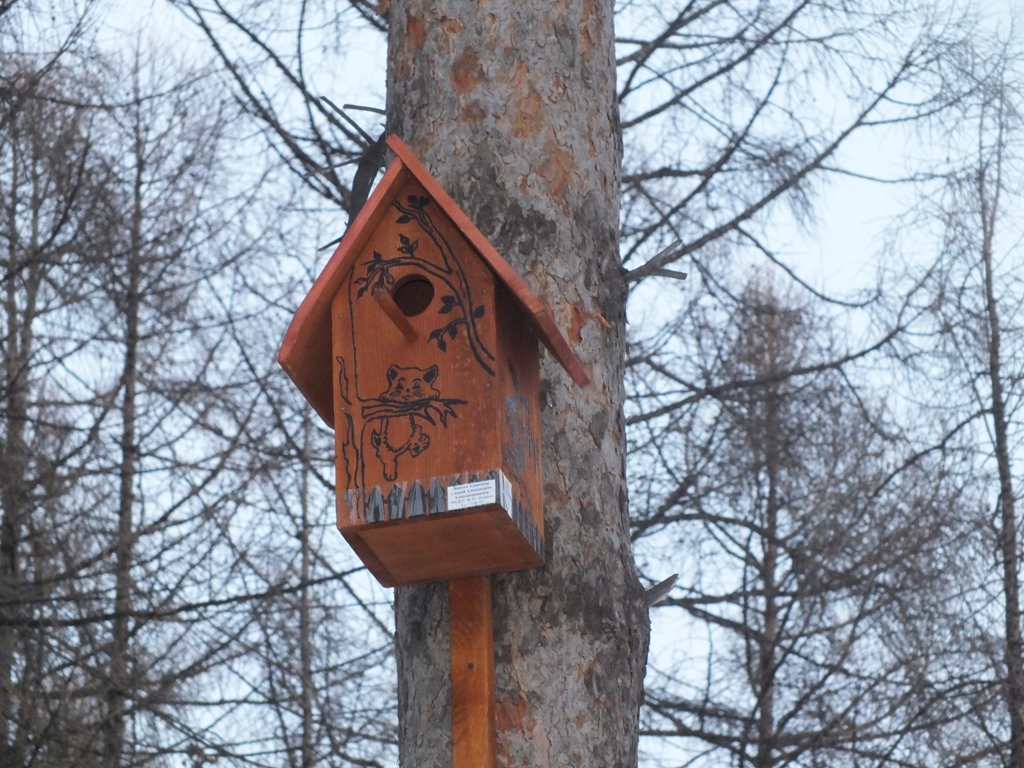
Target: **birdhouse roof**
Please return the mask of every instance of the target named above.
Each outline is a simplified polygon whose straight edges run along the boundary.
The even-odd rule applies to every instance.
[[[396,156],[367,202],[345,233],[335,251],[297,310],[287,330],[278,355],[279,362],[305,397],[325,422],[333,428],[333,397],[331,309],[332,299],[353,267],[358,255],[378,226],[407,179],[412,176],[423,186],[512,295],[534,333],[579,386],[585,386],[589,380],[581,364],[557,326],[551,313],[400,139],[392,135],[386,141]]]

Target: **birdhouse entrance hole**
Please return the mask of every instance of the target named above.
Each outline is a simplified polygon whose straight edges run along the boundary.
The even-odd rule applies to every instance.
[[[430,306],[434,296],[434,288],[432,283],[425,278],[417,275],[412,275],[396,282],[391,292],[392,299],[402,313],[407,317],[413,317],[422,313]]]

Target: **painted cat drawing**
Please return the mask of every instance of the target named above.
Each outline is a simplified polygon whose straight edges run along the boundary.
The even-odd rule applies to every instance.
[[[406,453],[415,458],[430,446],[430,438],[419,424],[415,413],[381,418],[379,428],[371,430],[370,443],[384,467],[384,477],[391,482],[397,478],[398,458]],[[388,387],[378,398],[379,402],[398,406],[397,410],[403,412],[406,406],[422,405],[423,401],[440,400],[440,392],[432,385],[438,374],[438,366],[432,366],[428,369],[407,368],[391,365],[387,372]]]
[[[431,442],[430,430],[448,427],[448,417],[457,417],[456,406],[467,404],[465,400],[443,397],[436,384],[439,374],[437,365],[428,368],[406,367],[393,364],[386,369],[386,388],[375,398],[358,398],[363,420],[358,443],[353,434],[351,416],[346,416],[348,427],[342,432],[339,451],[342,456],[347,485],[351,487],[356,477],[360,486],[367,487],[366,476],[367,462],[375,456],[382,466],[384,478],[388,481],[397,480],[400,460],[404,456],[415,458],[430,448]],[[343,359],[339,357],[339,385],[344,403],[350,406],[347,368]]]

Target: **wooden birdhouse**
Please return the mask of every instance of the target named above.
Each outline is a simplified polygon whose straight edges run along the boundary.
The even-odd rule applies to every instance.
[[[319,415],[335,430],[338,528],[370,570],[386,587],[542,566],[544,551],[539,409],[538,338],[581,386],[588,377],[544,306],[399,139],[391,136],[387,142],[396,157],[297,311],[278,354],[280,363]]]

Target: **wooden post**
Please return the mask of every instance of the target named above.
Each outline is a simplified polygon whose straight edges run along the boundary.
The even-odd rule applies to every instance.
[[[491,576],[476,576],[449,581],[449,611],[450,617],[453,768],[496,768],[496,718]]]

